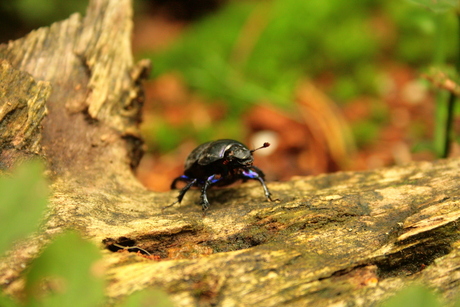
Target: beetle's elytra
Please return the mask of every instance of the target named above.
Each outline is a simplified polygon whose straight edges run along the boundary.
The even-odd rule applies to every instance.
[[[271,144],[265,143],[259,148],[250,151],[245,145],[237,141],[229,139],[222,139],[202,144],[193,150],[187,158],[185,162],[185,168],[184,175],[175,178],[170,187],[175,190],[177,182],[182,181],[187,184],[180,191],[177,200],[167,207],[181,202],[184,196],[189,189],[194,186],[201,188],[201,203],[203,212],[208,210],[210,205],[207,196],[207,189],[213,186],[223,186],[228,185],[240,179],[244,181],[251,179],[259,181],[263,188],[267,200],[272,201],[271,194],[264,181],[265,174],[259,169],[253,165],[253,152],[259,149],[268,147]]]

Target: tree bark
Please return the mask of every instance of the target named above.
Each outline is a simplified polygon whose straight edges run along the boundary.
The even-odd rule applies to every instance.
[[[132,3],[128,0],[91,0],[85,18],[76,13],[66,20],[35,31],[23,38],[0,46],[1,91],[0,96],[0,166],[5,170],[18,161],[38,156],[46,162],[52,189],[49,212],[42,228],[33,238],[18,244],[0,264],[0,281],[6,291],[14,294],[22,288],[20,274],[25,266],[54,235],[68,228],[75,228],[102,247],[109,282],[107,293],[114,301],[135,291],[151,286],[163,288],[178,306],[203,305],[273,306],[344,305],[369,306],[388,298],[403,286],[415,281],[424,282],[436,289],[449,301],[455,298],[460,276],[459,230],[457,224],[460,217],[459,159],[416,163],[364,172],[343,172],[313,177],[295,178],[288,182],[268,183],[278,203],[266,203],[257,183],[247,183],[237,187],[209,191],[212,206],[205,218],[196,203],[199,191],[190,191],[182,205],[161,210],[174,200],[177,192],[154,193],[145,189],[132,174],[142,154],[142,142],[138,128],[142,98],[141,80],[147,76],[149,63],[144,61],[134,64],[130,49],[130,37],[132,26]],[[138,247],[156,256],[152,257],[109,251],[114,242]]]

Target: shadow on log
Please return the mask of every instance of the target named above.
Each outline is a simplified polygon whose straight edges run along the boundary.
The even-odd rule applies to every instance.
[[[455,297],[459,283],[460,254],[458,221],[460,217],[459,159],[411,164],[365,172],[344,172],[314,177],[297,178],[284,183],[269,183],[270,189],[281,202],[274,204],[265,201],[257,183],[248,183],[239,187],[210,191],[214,204],[205,218],[194,202],[198,197],[198,191],[191,191],[182,204],[162,212],[161,208],[174,200],[176,193],[154,193],[146,190],[132,174],[142,154],[142,143],[138,128],[142,98],[141,80],[148,75],[149,63],[144,61],[134,64],[130,49],[132,22],[131,0],[92,0],[85,17],[75,14],[66,20],[35,31],[23,38],[0,46],[1,89],[0,98],[0,165],[5,171],[17,161],[39,156],[46,162],[53,193],[46,221],[34,239],[19,243],[0,265],[0,281],[7,293],[15,293],[21,286],[20,275],[24,267],[54,235],[68,228],[75,228],[102,247],[109,282],[107,294],[115,300],[143,288],[154,286],[164,289],[178,306],[203,305],[276,306],[287,304],[295,306],[345,304],[369,306],[388,297],[405,285],[415,281],[421,281],[438,290],[450,301]],[[128,253],[114,253],[120,246],[133,247],[131,251],[145,251],[155,256],[150,258]]]

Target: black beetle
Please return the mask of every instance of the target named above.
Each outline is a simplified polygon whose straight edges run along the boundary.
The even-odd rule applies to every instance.
[[[174,179],[171,185],[171,189],[175,189],[177,182],[181,181],[186,182],[186,186],[181,189],[176,201],[167,207],[181,202],[185,194],[193,186],[201,187],[201,203],[203,211],[207,211],[210,205],[207,196],[207,189],[213,186],[223,186],[231,184],[240,179],[244,181],[251,179],[259,181],[263,187],[265,196],[269,201],[273,201],[271,194],[264,181],[265,174],[259,169],[253,165],[253,152],[259,149],[268,147],[270,143],[265,143],[260,147],[256,149],[250,150],[244,145],[237,141],[229,139],[222,139],[214,141],[207,142],[194,149],[186,159],[184,175],[178,177]]]

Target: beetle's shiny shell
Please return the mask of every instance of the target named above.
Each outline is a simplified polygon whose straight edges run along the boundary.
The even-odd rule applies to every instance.
[[[221,139],[219,140],[203,143],[193,150],[187,158],[185,164],[185,169],[187,170],[191,168],[196,162],[200,165],[207,165],[214,162],[224,158],[226,152],[230,149],[232,150],[232,154],[235,158],[243,160],[252,159],[251,151],[243,144],[237,141],[229,139]]]

